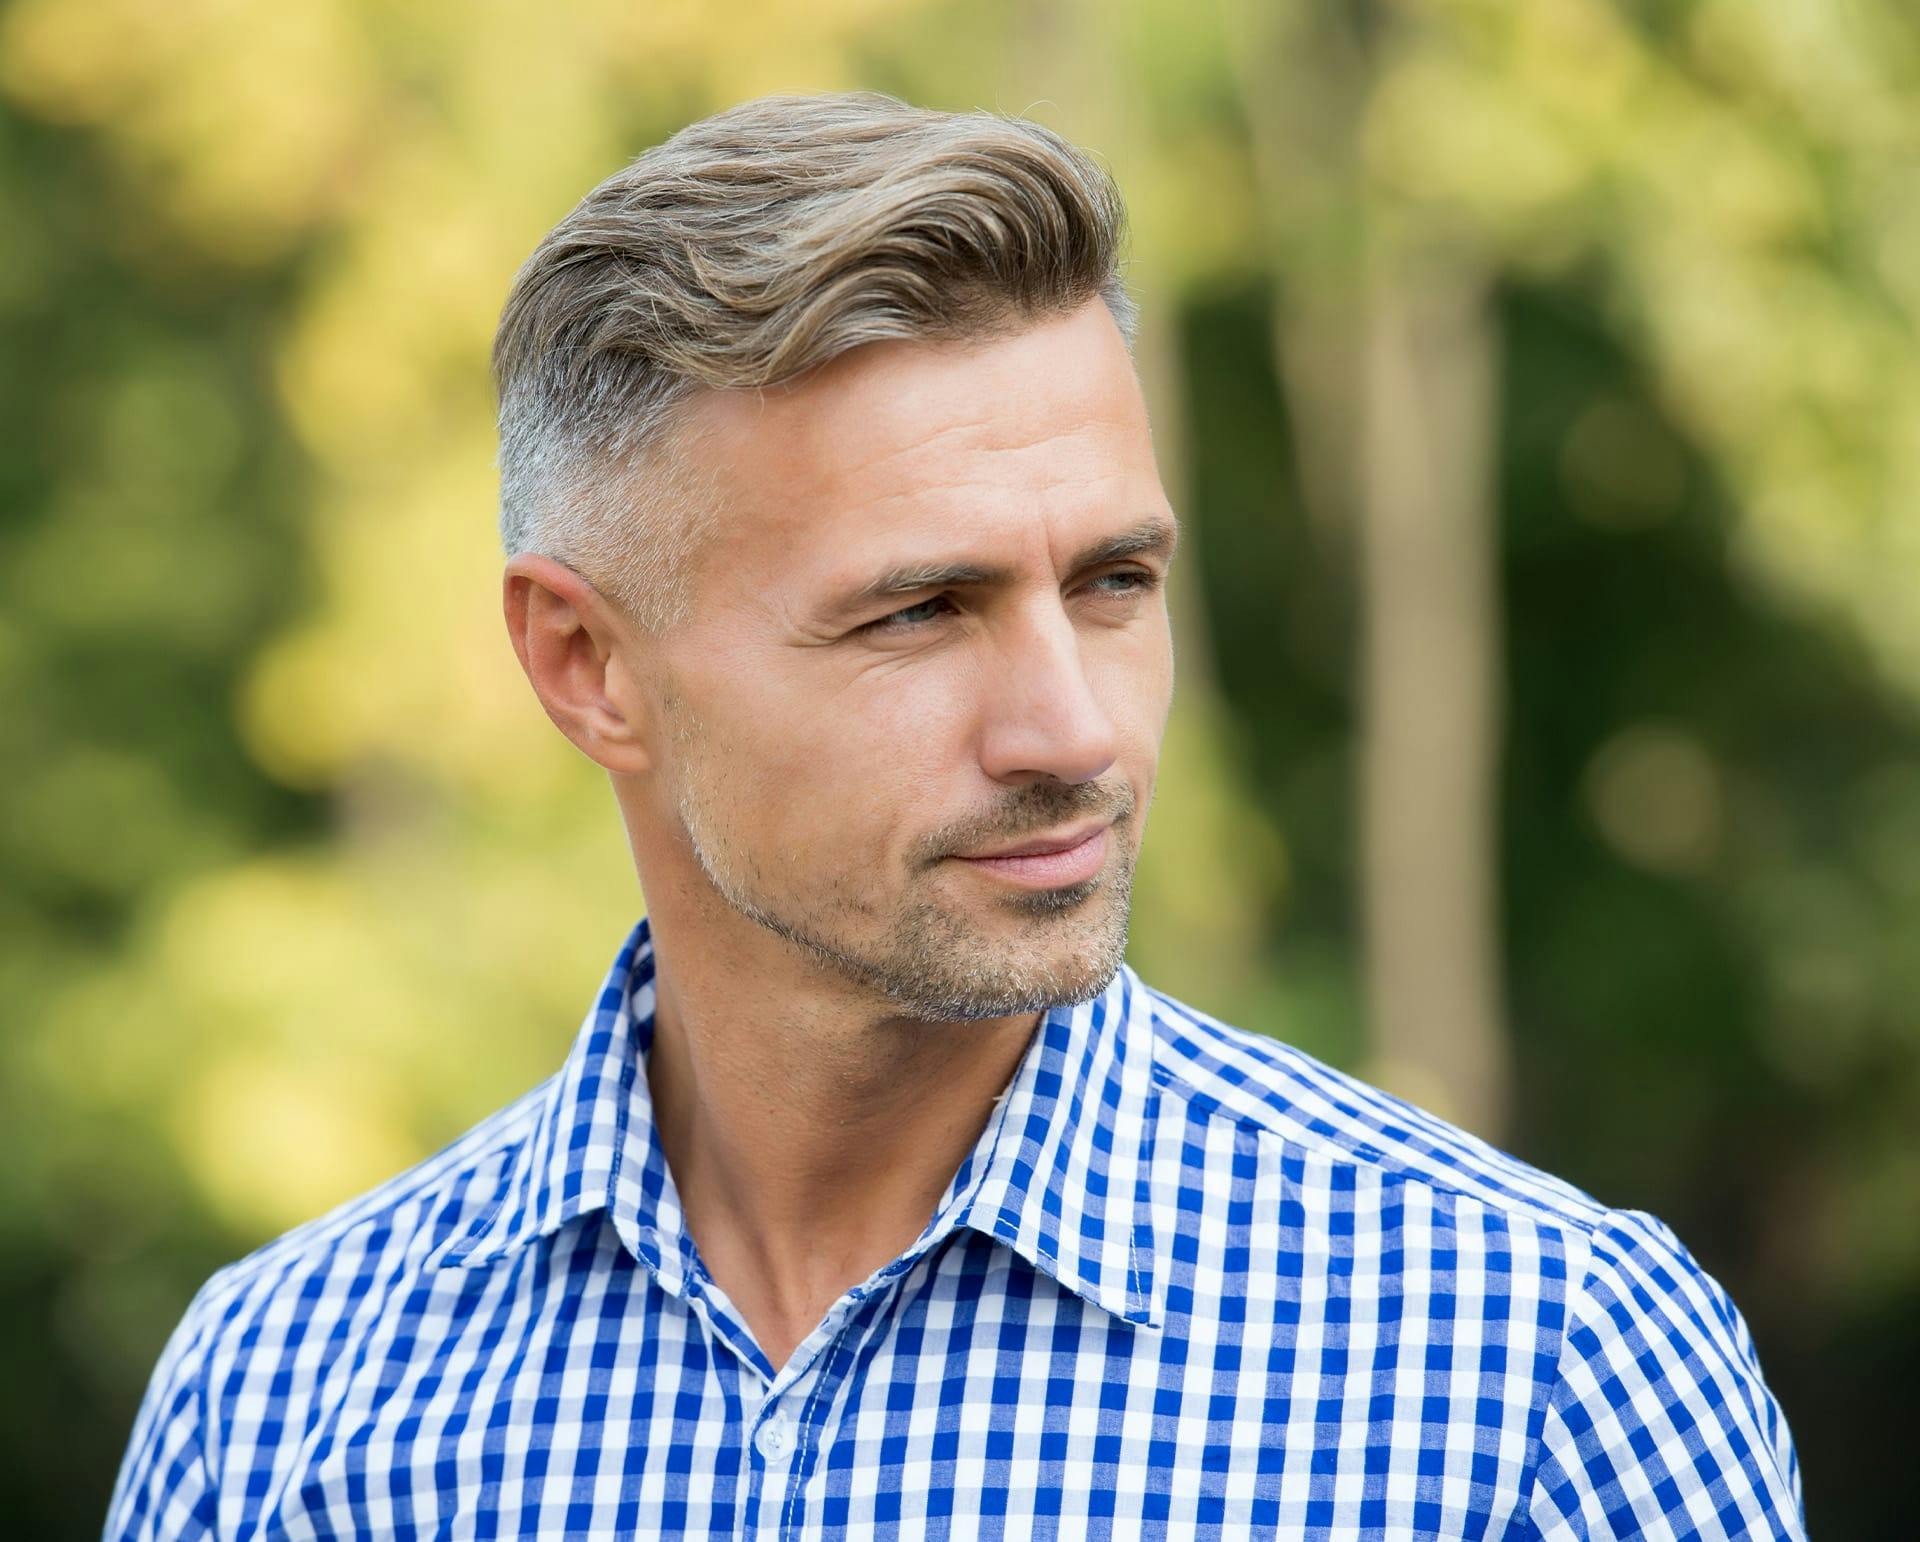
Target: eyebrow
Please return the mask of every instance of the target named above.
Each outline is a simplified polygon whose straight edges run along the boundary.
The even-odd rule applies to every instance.
[[[976,586],[1011,582],[1016,575],[1012,569],[997,565],[960,561],[897,565],[829,604],[825,613],[828,618],[843,617],[883,600],[932,588]],[[1155,556],[1170,563],[1179,541],[1179,523],[1156,514],[1119,533],[1092,543],[1074,556],[1069,572],[1078,573],[1101,564],[1135,556]]]

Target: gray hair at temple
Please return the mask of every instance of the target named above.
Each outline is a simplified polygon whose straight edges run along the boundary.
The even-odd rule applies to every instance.
[[[1119,275],[1126,211],[1112,178],[1085,153],[1034,121],[982,111],[954,113],[917,108],[878,92],[763,96],[689,125],[600,184],[540,243],[517,275],[494,342],[493,366],[500,404],[501,536],[507,555],[535,551],[573,568],[639,626],[660,633],[687,617],[688,561],[720,512],[717,472],[679,420],[699,392],[775,386],[863,344],[886,339],[986,340],[1103,300],[1131,350],[1138,312]]]

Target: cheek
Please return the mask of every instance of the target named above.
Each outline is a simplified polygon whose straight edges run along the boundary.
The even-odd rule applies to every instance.
[[[1141,626],[1116,635],[1107,647],[1089,651],[1088,665],[1095,693],[1130,747],[1157,746],[1164,730],[1173,695],[1174,663],[1170,632],[1163,623],[1159,627]]]
[[[824,693],[810,680],[768,676],[758,690],[733,696],[724,732],[716,731],[712,753],[731,796],[755,801],[754,823],[790,832],[794,848],[806,848],[816,832],[838,831],[837,847],[848,848],[847,832],[871,826],[882,843],[898,836],[901,824],[934,823],[951,812],[954,783],[965,776],[975,685],[965,668],[935,669],[922,660],[917,668],[881,666]]]
[[[976,716],[985,667],[976,650],[954,647],[879,657],[842,675],[817,701],[808,714],[807,736],[824,757],[850,758],[866,766],[869,775],[885,775],[887,761],[922,765],[944,763],[966,742],[970,724]]]

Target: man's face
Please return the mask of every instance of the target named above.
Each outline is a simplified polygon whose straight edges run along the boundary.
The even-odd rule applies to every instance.
[[[662,710],[672,735],[659,763],[659,816],[674,819],[724,914],[786,937],[822,967],[887,999],[895,1011],[930,1022],[1008,1016],[1090,998],[1109,981],[1124,956],[1131,884],[1171,696],[1174,663],[1163,589],[1175,523],[1155,467],[1143,401],[1120,334],[1097,300],[1073,314],[985,344],[882,343],[853,351],[788,389],[709,395],[698,407],[727,502],[719,529],[693,561],[693,617],[663,642]],[[1093,830],[1091,841],[1062,855],[987,862],[970,857]]]

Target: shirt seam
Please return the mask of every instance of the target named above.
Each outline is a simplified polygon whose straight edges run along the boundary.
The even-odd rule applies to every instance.
[[[198,1462],[206,1488],[207,1507],[217,1518],[220,1491],[212,1463],[211,1445],[213,1429],[207,1370],[213,1346],[213,1326],[210,1321],[202,1324],[192,1375],[193,1396],[197,1413],[198,1434],[195,1441]],[[209,1303],[213,1292],[208,1289]]]
[[[1538,1489],[1540,1463],[1543,1456],[1547,1422],[1555,1399],[1566,1380],[1565,1362],[1578,1305],[1589,1297],[1599,1255],[1590,1233],[1583,1238],[1586,1248],[1586,1259],[1578,1284],[1568,1289],[1558,1345],[1555,1349],[1553,1376],[1545,1381],[1538,1403],[1537,1429],[1530,1435],[1518,1491],[1516,1519],[1523,1519],[1538,1533],[1531,1516]],[[1530,1406],[1530,1423],[1534,1422],[1533,1410]],[[1572,1281],[1573,1275],[1570,1269],[1567,1278]]]
[[[435,1244],[423,1257],[423,1265],[461,1267],[503,1216],[514,1189],[520,1160],[533,1137],[529,1134],[488,1149],[475,1163],[449,1175],[446,1188],[453,1188],[460,1180],[471,1181],[490,1160],[500,1159],[500,1170],[497,1194],[460,1233]],[[510,1250],[510,1245],[502,1244],[502,1257]],[[349,1233],[343,1232],[340,1241]]]
[[[501,1172],[502,1192],[484,1219],[475,1222],[471,1235],[477,1235],[504,1210],[511,1192],[513,1158],[530,1137],[518,1119],[506,1122],[500,1134],[465,1161],[450,1166],[431,1179],[384,1192],[415,1171],[407,1169],[342,1206],[292,1229],[227,1265],[208,1281],[209,1287],[218,1280],[238,1289],[254,1283],[263,1273],[333,1252],[363,1226],[389,1216],[411,1204],[420,1204],[424,1218],[430,1218],[450,1191],[471,1179],[488,1163],[504,1154],[508,1159]],[[519,1106],[545,1087],[543,1082],[415,1166],[424,1166],[449,1153],[475,1131]]]
[[[1416,1185],[1508,1215],[1522,1215],[1538,1226],[1591,1239],[1606,1223],[1607,1210],[1594,1201],[1601,1213],[1592,1222],[1542,1204],[1479,1193],[1429,1173],[1411,1170],[1389,1160],[1387,1152],[1346,1145],[1336,1137],[1323,1137],[1312,1143],[1256,1117],[1235,1113],[1218,1099],[1197,1088],[1156,1059],[1152,1069],[1152,1080],[1210,1118],[1254,1131],[1298,1149],[1321,1152],[1346,1165],[1378,1173],[1383,1179]]]
[[[617,1222],[617,1200],[620,1174],[625,1163],[636,1072],[636,1063],[640,1058],[638,1047],[629,1033],[626,1052],[622,1058],[619,1077],[619,1096],[616,1101],[612,1149],[606,1183],[605,1208],[608,1219]],[[622,1008],[632,1019],[630,989],[624,998]],[[583,1213],[589,1213],[593,1207],[584,1203],[587,1197],[583,1194]],[[635,1221],[636,1241],[640,1240],[637,1215]],[[615,1223],[614,1229],[617,1240],[619,1227]],[[687,1272],[682,1259],[682,1273]]]
[[[788,1472],[782,1504],[780,1528],[784,1535],[793,1523],[795,1507],[800,1503],[806,1486],[802,1476],[813,1412],[825,1394],[827,1378],[823,1375],[816,1378],[814,1386],[803,1403],[798,1417],[793,1460]],[[824,1351],[829,1355],[852,1326],[851,1318],[841,1328]]]
[[[1144,1133],[1137,1157],[1133,1195],[1128,1202],[1132,1211],[1128,1224],[1128,1310],[1142,1310],[1148,1323],[1154,1320],[1154,1281],[1150,1272],[1141,1266],[1140,1228],[1144,1222],[1151,1227],[1151,1193],[1150,1180],[1157,1149],[1161,1087],[1150,1078],[1143,1121]]]

